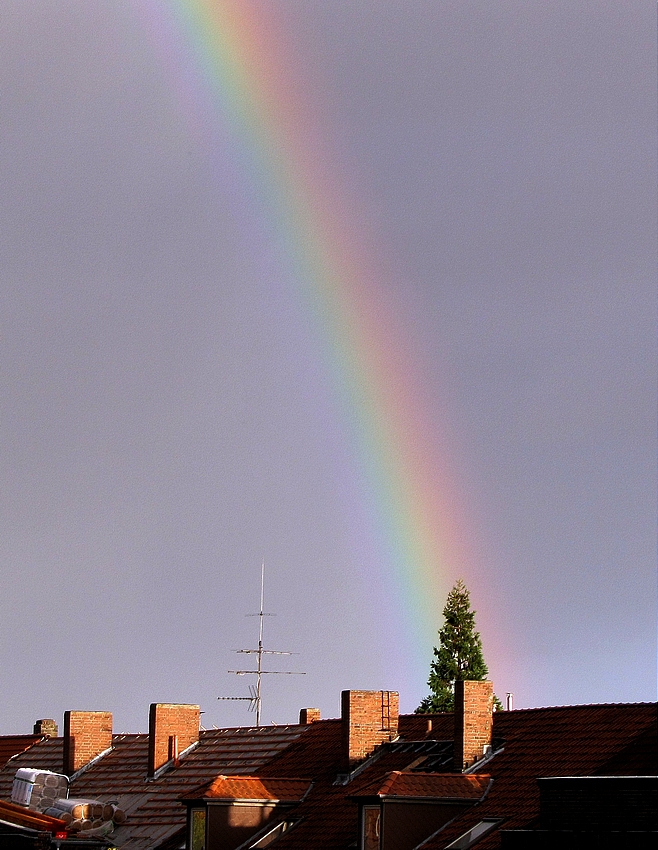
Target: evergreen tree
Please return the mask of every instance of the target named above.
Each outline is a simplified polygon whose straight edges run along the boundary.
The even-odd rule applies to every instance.
[[[471,611],[469,591],[460,578],[450,592],[443,612],[444,622],[439,632],[439,646],[434,648],[435,659],[432,663],[428,683],[431,692],[416,709],[416,713],[425,713],[448,712],[454,710],[454,684],[456,680],[485,680],[488,674],[488,669],[483,657],[481,636],[475,629],[475,611]]]

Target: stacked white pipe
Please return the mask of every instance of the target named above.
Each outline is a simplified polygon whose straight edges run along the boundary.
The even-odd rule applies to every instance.
[[[53,805],[43,812],[46,814],[59,818],[67,823],[67,829],[75,832],[92,830],[96,831],[100,830],[106,833],[110,831],[113,824],[118,824],[125,821],[125,814],[115,803],[102,803],[96,800],[77,798],[56,799]]]
[[[50,771],[21,768],[16,772],[12,787],[11,801],[37,811],[42,811],[53,804],[55,799],[68,797],[69,780],[67,776]]]
[[[67,776],[47,771],[22,768],[17,770],[12,789],[12,801],[33,810],[58,818],[66,823],[68,831],[99,835],[109,834],[115,825],[125,822],[126,816],[116,803],[103,803],[97,800],[68,797],[69,782]]]

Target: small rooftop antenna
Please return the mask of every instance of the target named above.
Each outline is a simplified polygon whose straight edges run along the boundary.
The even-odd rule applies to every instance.
[[[256,670],[231,670],[227,672],[239,675],[257,675],[256,686],[249,685],[250,696],[236,697],[217,697],[221,700],[249,700],[249,711],[256,711],[256,727],[261,727],[261,710],[262,706],[261,689],[261,678],[264,674],[287,675],[305,675],[305,672],[277,671],[263,670],[263,655],[292,655],[292,652],[269,650],[263,648],[263,617],[275,615],[264,612],[264,560],[261,569],[260,609],[258,614],[245,616],[259,616],[259,637],[257,649],[242,649],[235,651],[244,654],[256,654]]]

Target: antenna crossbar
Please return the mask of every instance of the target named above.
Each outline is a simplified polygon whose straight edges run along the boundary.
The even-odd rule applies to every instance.
[[[231,697],[221,696],[216,699],[227,701],[252,701],[252,697],[247,697],[243,696],[239,697]]]
[[[257,670],[230,670],[226,672],[232,673],[238,675],[246,675],[250,674],[259,675],[266,675],[270,674],[281,675],[306,675],[306,672],[288,671],[279,671]]]
[[[299,654],[299,653],[284,651],[277,651],[261,649],[241,649],[239,650],[235,650],[236,653],[251,654],[256,654],[287,655]]]

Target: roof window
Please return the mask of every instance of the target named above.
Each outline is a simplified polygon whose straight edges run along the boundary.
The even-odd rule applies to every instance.
[[[447,846],[446,850],[466,850],[474,845],[500,823],[502,822],[503,818],[486,818],[477,823],[476,825],[464,833],[458,838]]]
[[[285,833],[295,826],[299,822],[300,818],[295,818],[282,821],[259,837],[255,842],[249,845],[249,850],[256,850],[256,848],[263,848],[267,847]]]

